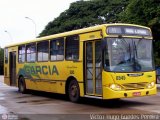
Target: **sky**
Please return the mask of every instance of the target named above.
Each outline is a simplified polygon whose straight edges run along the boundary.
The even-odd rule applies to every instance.
[[[60,14],[61,13],[68,9],[70,5],[70,3],[78,1],[79,0],[0,0],[0,47],[4,48],[7,45],[14,43],[22,42],[36,38],[36,36],[38,36],[49,22],[54,20],[54,18],[58,17]]]

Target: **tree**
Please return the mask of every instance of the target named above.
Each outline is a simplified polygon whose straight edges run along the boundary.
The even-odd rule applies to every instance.
[[[160,1],[158,0],[130,0],[130,2],[126,8],[123,12],[119,14],[119,16],[121,20],[121,22],[129,23],[138,24],[150,27],[152,31],[153,37],[154,41],[155,39],[154,46],[154,51],[155,55],[156,65],[160,65],[160,33]]]
[[[61,13],[59,17],[55,18],[53,21],[49,22],[45,29],[41,32],[39,37],[58,33],[87,27],[99,24],[106,23],[118,23],[116,22],[130,23],[142,25],[150,27],[152,31],[153,35],[153,39],[155,40],[154,45],[154,51],[157,65],[160,65],[160,13],[160,0],[95,0],[85,1],[81,0],[73,3],[70,5],[69,9]]]
[[[118,14],[122,12],[124,10],[128,3],[128,0],[93,0],[91,1],[78,1],[71,4],[69,9],[61,13],[59,17],[56,18],[52,21],[48,23],[48,24],[42,32],[41,34],[40,32],[40,37],[43,36],[54,34],[67,31],[83,28],[91,26],[108,22],[112,22],[114,23],[119,21],[118,18]]]

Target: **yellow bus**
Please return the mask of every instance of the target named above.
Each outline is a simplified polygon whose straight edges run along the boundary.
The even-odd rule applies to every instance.
[[[5,47],[4,78],[6,84],[12,86],[17,86],[20,92],[25,93],[28,89],[33,90],[49,92],[62,94],[66,94],[72,102],[77,102],[80,97],[85,97],[101,99],[106,99],[129,98],[136,97],[153,95],[157,93],[156,84],[155,85],[156,79],[152,48],[152,34],[150,28],[138,25],[117,23],[119,24],[104,24],[86,28],[43,37],[33,40],[11,45]]]

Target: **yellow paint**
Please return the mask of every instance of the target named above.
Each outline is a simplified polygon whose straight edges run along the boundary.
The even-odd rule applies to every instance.
[[[114,83],[118,84],[123,87],[123,84],[128,83],[126,84],[133,83],[146,83],[146,84],[151,82],[153,82],[151,81],[156,82],[155,71],[149,72],[143,72],[143,76],[131,77],[130,77],[126,74],[132,74],[130,73],[121,73],[107,72],[103,71],[103,99],[108,99],[121,98],[125,98],[124,93],[127,93],[128,95],[128,97],[135,97],[131,94],[133,94],[133,92],[141,92],[141,96],[146,96],[146,92],[148,91],[150,93],[147,95],[155,95],[157,93],[157,89],[155,84],[154,88],[148,89],[146,85],[146,87],[145,89],[133,90],[122,90],[120,91],[112,90],[109,86]],[[116,76],[124,76],[126,77],[125,80],[116,80]],[[131,73],[133,74],[137,74],[137,71],[136,73]],[[148,76],[152,76],[153,77],[148,77]],[[138,73],[142,73],[142,72],[138,72]]]
[[[8,77],[4,77],[4,83],[8,85],[10,85],[10,79]]]
[[[157,88],[155,84],[155,87],[151,89],[146,89],[132,90],[128,91],[130,90],[126,91],[115,91],[111,89],[108,87],[103,87],[103,99],[111,99],[120,98],[124,98],[139,97],[145,96],[155,95],[157,92]],[[133,96],[134,91],[135,92],[139,92],[142,94],[139,96]],[[127,95],[127,97],[124,96],[125,92]],[[150,93],[147,95],[146,94],[147,91]]]
[[[37,66],[51,66],[55,65],[58,71],[59,75],[54,74],[52,75],[48,74],[48,75],[38,73],[39,77],[35,76],[34,75],[32,79],[25,79],[27,89],[31,89],[36,90],[50,92],[65,94],[65,88],[67,79],[72,76],[72,77],[76,78],[77,82],[79,83],[80,91],[80,96],[84,97],[85,93],[85,88],[84,83],[85,83],[83,70],[85,69],[84,67],[84,63],[83,59],[84,55],[84,42],[89,41],[97,40],[101,40],[103,37],[107,37],[106,31],[106,27],[112,25],[129,25],[131,24],[103,24],[105,25],[100,25],[92,27],[82,29],[53,35],[48,36],[35,39],[35,40],[28,41],[8,46],[5,48],[8,48],[8,52],[16,51],[16,74],[18,74],[19,70],[23,68],[24,64],[19,64],[18,61],[18,47],[19,45],[42,41],[47,40],[51,40],[55,38],[59,38],[62,37],[66,38],[66,36],[75,35],[79,35],[80,40],[79,53],[79,60],[75,61],[68,61],[64,60],[62,61],[58,61],[50,62],[52,61],[44,62],[36,62],[34,63]],[[122,73],[106,72],[102,70],[102,97],[103,99],[124,98],[124,93],[128,93],[128,97],[135,97],[131,94],[134,92],[141,92],[141,96],[145,96],[146,95],[146,91],[150,91],[148,95],[151,95],[156,94],[156,85],[154,88],[150,89],[137,90],[119,91],[115,91],[109,88],[110,85],[114,83],[121,85],[125,84],[126,83],[139,83],[144,82],[148,83],[156,80],[155,75],[155,71],[149,72],[143,72],[144,76],[134,77],[129,77],[128,78],[127,73]],[[6,75],[4,80],[7,85],[10,85],[10,81],[9,79],[10,75],[9,70],[9,64],[4,64],[5,71],[6,69],[7,71],[7,75]],[[125,76],[126,80],[116,80],[116,76]],[[149,28],[141,26],[135,25],[131,25],[133,26],[141,27],[149,29]],[[115,35],[110,35],[110,37],[118,37]],[[25,63],[28,65],[34,64],[33,63]],[[101,95],[92,94],[95,96],[101,96]],[[134,38],[136,36],[126,36]],[[148,77],[146,76],[150,75],[153,77]],[[71,73],[71,71],[74,71],[74,74]],[[17,76],[17,82],[19,76]],[[148,38],[151,39],[153,38]],[[58,42],[57,45],[59,44]],[[46,73],[46,68],[45,71]]]

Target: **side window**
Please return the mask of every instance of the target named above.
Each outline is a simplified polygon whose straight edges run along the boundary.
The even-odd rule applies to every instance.
[[[51,61],[62,60],[64,60],[64,38],[61,38],[57,39],[51,40],[50,45],[50,55]]]
[[[49,41],[45,41],[37,43],[38,59],[38,61],[48,61],[49,60],[48,56],[49,58],[48,54],[49,56]]]
[[[21,46],[19,46],[18,49],[18,62],[21,63],[25,62],[25,45]]]
[[[73,36],[70,36],[66,38],[66,60],[78,60],[79,58],[79,36],[77,35]]]
[[[5,48],[5,64],[8,64],[8,48]]]
[[[28,62],[35,62],[36,60],[36,45],[37,44],[34,43],[26,45],[27,61]]]

